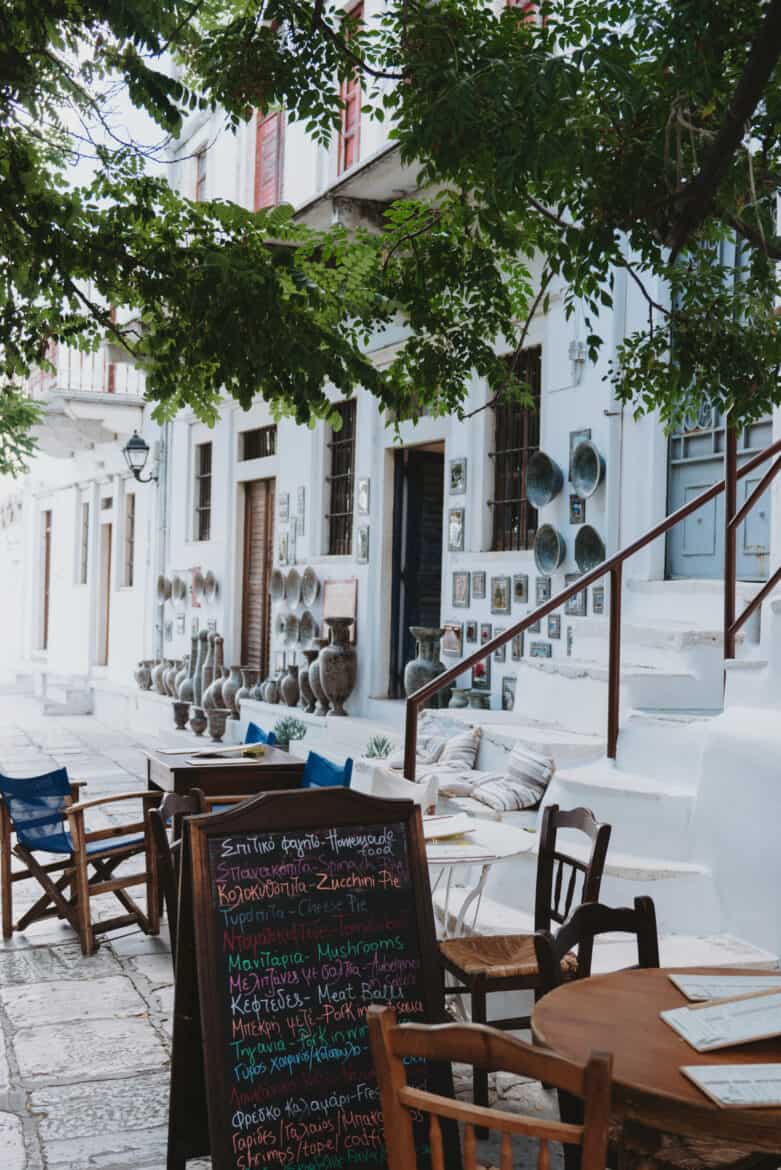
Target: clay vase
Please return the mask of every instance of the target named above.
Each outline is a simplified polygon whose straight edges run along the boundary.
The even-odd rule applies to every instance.
[[[157,693],[162,694],[166,693],[164,688],[163,677],[166,667],[166,661],[163,659],[157,660],[152,670],[152,689]]]
[[[443,628],[412,626],[410,631],[416,640],[417,657],[407,663],[404,672],[404,686],[407,697],[446,670],[439,658],[439,645],[443,632]],[[445,689],[430,699],[425,705],[436,707],[447,707],[452,689]]]
[[[174,680],[174,690],[176,698],[181,698],[179,693],[183,683],[189,672],[189,655],[185,655],[183,659],[180,663],[180,668],[177,673]]]
[[[214,656],[213,679],[210,685],[203,695],[202,704],[205,710],[228,708],[223,696],[223,638],[219,635],[214,635]]]
[[[320,716],[325,716],[330,706],[330,701],[322,685],[320,677],[320,657],[322,650],[328,643],[328,639],[319,638],[313,640],[318,647],[317,655],[311,663],[309,667],[308,677],[309,685],[317,701],[316,714]]]
[[[469,691],[466,689],[454,688],[448,706],[451,709],[462,709],[469,707]]]
[[[144,660],[139,662],[137,669],[134,673],[134,678],[140,690],[148,690],[151,685],[151,672],[148,661]]]
[[[348,637],[353,618],[330,617],[325,619],[331,631],[332,641],[321,650],[318,661],[320,682],[332,706],[332,715],[337,716],[347,716],[344,703],[354,689],[357,670],[357,657],[355,649],[350,644]]]
[[[250,698],[251,692],[256,684],[258,675],[258,671],[252,668],[242,667],[241,669],[242,685],[236,694],[234,701],[236,707],[240,714],[241,704],[244,699]]]
[[[208,630],[201,630],[198,636],[198,645],[197,656],[193,673],[193,701],[196,706],[200,707],[203,693],[202,688],[202,671],[208,648],[207,644],[208,634]]]
[[[239,719],[239,712],[235,705],[235,698],[237,693],[241,687],[242,683],[239,665],[231,665],[228,678],[223,681],[222,690],[223,705],[227,708],[231,710],[231,717],[235,719]]]
[[[287,672],[281,682],[281,693],[285,703],[290,707],[294,707],[298,705],[300,696],[299,677],[299,666],[291,664],[287,668]]]
[[[175,680],[178,672],[181,667],[181,660],[170,659],[168,667],[164,674],[164,682],[167,694],[172,698],[176,698]]]
[[[302,651],[306,661],[306,665],[299,670],[300,706],[308,713],[314,713],[317,701],[309,681],[309,671],[312,664],[320,652],[315,649],[307,649]]]
[[[141,688],[148,691],[152,689],[152,672],[154,665],[154,660],[143,660],[142,665],[145,668],[144,681]]]
[[[197,633],[191,636],[191,649],[188,661],[187,672],[184,679],[179,688],[178,698],[182,701],[194,702],[194,674],[198,656],[199,642]]]
[[[215,644],[216,632],[211,632],[207,634],[207,650],[202,667],[201,674],[201,683],[202,687],[201,696],[201,705],[204,705],[203,698],[214,680]]]
[[[196,736],[202,736],[207,726],[208,721],[205,713],[202,707],[198,706],[193,706],[191,710],[191,714],[189,722],[190,727]]]
[[[190,708],[189,702],[178,700],[174,700],[172,704],[176,729],[185,731],[189,714]]]
[[[225,708],[213,708],[207,711],[208,731],[213,742],[220,742],[225,732],[226,723],[231,711]]]
[[[264,684],[262,690],[263,699],[266,703],[273,704],[279,702],[279,690],[276,678],[270,677]]]

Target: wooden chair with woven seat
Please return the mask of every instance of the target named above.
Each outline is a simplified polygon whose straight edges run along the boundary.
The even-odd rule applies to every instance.
[[[610,1106],[611,1056],[593,1053],[585,1068],[483,1025],[457,1024],[398,1024],[393,1008],[370,1005],[367,1017],[371,1050],[380,1093],[389,1170],[415,1170],[417,1163],[412,1114],[428,1116],[431,1170],[449,1170],[445,1157],[441,1120],[463,1124],[463,1170],[478,1170],[476,1139],[478,1129],[492,1130],[501,1136],[500,1170],[513,1170],[513,1138],[539,1139],[537,1170],[550,1170],[550,1141],[573,1145],[580,1150],[582,1170],[605,1170]],[[408,1085],[406,1061],[423,1059],[434,1062],[458,1062],[470,1064],[486,1072],[503,1071],[544,1081],[582,1100],[584,1120],[574,1125],[538,1116],[526,1116],[457,1100]],[[531,1165],[527,1149],[515,1165]]]
[[[638,968],[658,968],[660,964],[658,938],[654,902],[649,896],[635,898],[633,908],[613,908],[597,903],[582,904],[554,936],[550,931],[538,931],[534,936],[538,965],[543,983],[542,994],[546,994],[562,984],[562,960],[575,946],[578,950],[575,978],[586,978],[591,972],[594,939],[603,934],[625,933],[636,935]],[[779,1159],[738,1146],[711,1143],[706,1139],[667,1134],[630,1122],[624,1124],[611,1122],[608,1165],[626,1170],[774,1170]],[[574,1124],[582,1117],[582,1105],[568,1093],[559,1091],[561,1117]],[[564,1152],[567,1170],[578,1170],[577,1151],[568,1150]]]
[[[597,822],[592,812],[583,808],[561,811],[557,805],[549,805],[543,811],[539,839],[534,916],[534,931],[549,930],[552,924],[565,922],[575,904],[578,881],[582,879],[580,902],[594,901],[598,898],[612,826]],[[471,936],[441,941],[439,945],[443,966],[460,981],[456,986],[446,988],[447,994],[470,993],[472,1022],[489,1024],[501,1030],[525,1028],[531,1023],[528,1016],[487,1019],[487,997],[491,992],[538,991],[542,987],[535,950],[534,933],[525,934]],[[588,840],[589,850],[585,859],[559,848],[557,838],[561,829],[576,830]],[[474,1102],[481,1105],[488,1105],[488,1083],[486,1073],[476,1068],[474,1078]],[[578,960],[568,953],[561,961],[564,977],[574,977]]]
[[[157,879],[153,852],[149,847],[147,819],[89,832],[85,827],[84,812],[131,800],[140,801],[144,810],[160,798],[155,793],[133,792],[76,803],[66,769],[61,768],[37,777],[11,778],[0,774],[0,874],[2,881],[2,926],[4,939],[39,920],[55,917],[66,919],[78,934],[85,956],[97,950],[96,934],[133,924],[152,935],[159,932]],[[14,883],[33,878],[43,889],[44,893],[14,924],[12,898]],[[93,922],[90,899],[110,892],[118,900],[126,913],[107,919]],[[139,855],[146,860],[141,871],[120,877],[115,872],[124,862]],[[138,884],[146,888],[147,903],[146,912],[127,891]],[[22,862],[24,868],[12,869],[12,855]],[[38,860],[36,853],[48,854],[56,860]]]

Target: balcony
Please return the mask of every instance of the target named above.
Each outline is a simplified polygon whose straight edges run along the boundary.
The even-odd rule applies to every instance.
[[[54,457],[67,458],[105,443],[122,443],[142,425],[144,404],[144,379],[131,365],[116,365],[105,360],[106,355],[100,351],[96,354],[82,355],[69,352],[59,357],[57,374],[35,372],[27,382],[27,391],[43,408],[43,420],[32,430],[40,450]]]
[[[384,207],[393,200],[416,194],[418,164],[402,164],[398,144],[390,143],[368,157],[359,161],[316,197],[298,208],[295,216],[296,220],[316,230],[324,230],[336,223],[349,227],[363,226],[367,227],[380,226]]]

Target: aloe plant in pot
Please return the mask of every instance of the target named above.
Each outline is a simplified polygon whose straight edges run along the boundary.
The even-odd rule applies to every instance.
[[[300,719],[292,716],[288,716],[281,719],[274,725],[273,730],[276,737],[276,744],[283,750],[288,750],[291,741],[303,739],[306,735],[307,727]]]

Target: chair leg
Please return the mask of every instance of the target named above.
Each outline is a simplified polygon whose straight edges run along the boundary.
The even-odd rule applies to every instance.
[[[93,954],[97,948],[95,942],[91,919],[90,894],[86,855],[82,847],[74,855],[76,881],[79,930],[82,952],[86,956]]]
[[[5,940],[11,938],[13,931],[12,896],[11,838],[10,819],[4,803],[0,798],[0,897],[2,901],[2,933]]]
[[[487,1019],[487,997],[485,980],[478,976],[471,985],[471,1015],[473,1024],[485,1024]],[[473,1072],[473,1100],[475,1105],[488,1106],[488,1074],[485,1070],[474,1067]],[[478,1139],[487,1139],[489,1130],[485,1127],[476,1127],[475,1133]]]

